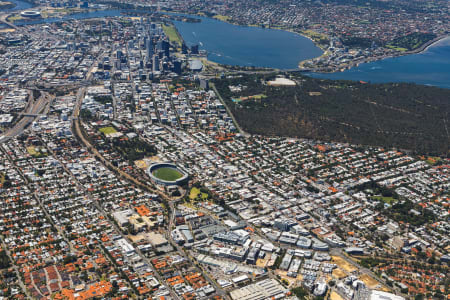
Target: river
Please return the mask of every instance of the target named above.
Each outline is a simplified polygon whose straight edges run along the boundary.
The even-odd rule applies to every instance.
[[[5,1],[14,3],[16,6],[12,8],[8,9],[4,9],[0,10],[0,12],[8,12],[12,11],[29,9],[29,8],[33,7],[33,4],[31,3],[19,0],[5,0]]]
[[[112,10],[103,10],[78,13],[63,16],[60,18],[53,18],[37,19],[19,20],[13,23],[18,26],[24,25],[41,24],[46,24],[58,22],[66,20],[74,19],[79,20],[83,19],[96,18],[111,17],[120,16],[120,10],[110,9]]]
[[[210,18],[193,16],[202,20],[198,23],[174,22],[178,30],[188,45],[200,44],[200,48],[208,51],[208,59],[217,63],[244,66],[269,67],[281,69],[293,69],[297,67],[299,61],[321,55],[322,51],[307,38],[297,34],[280,30],[241,26],[234,25]],[[450,37],[439,41],[421,53],[386,59],[363,64],[343,72],[329,73],[306,73],[312,77],[321,78],[365,81],[374,83],[389,82],[406,82],[450,88]],[[95,11],[68,15],[61,18],[55,18],[21,21],[14,23],[18,25],[49,23],[72,19],[81,19],[120,16],[120,10],[112,9],[113,10]],[[29,3],[18,0],[13,0],[24,9],[31,7]]]
[[[324,52],[319,48],[309,39],[300,35],[282,30],[268,29],[257,27],[239,26],[214,19],[205,17],[193,16],[202,20],[198,23],[188,23],[180,21],[173,21],[176,27],[188,46],[196,45],[200,45],[199,48],[207,51],[209,60],[222,64],[232,65],[264,67],[283,69],[293,69],[297,68],[300,61],[320,56]]]
[[[332,73],[315,73],[307,74],[313,77],[318,78],[354,80],[360,80],[373,83],[396,82],[410,82],[427,85],[437,86],[445,88],[450,88],[450,36],[437,42],[421,53],[391,58],[387,58],[382,60],[362,64],[358,66],[342,72]]]

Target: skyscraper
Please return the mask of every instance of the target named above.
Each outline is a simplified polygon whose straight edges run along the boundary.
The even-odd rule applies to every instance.
[[[182,68],[181,69],[182,65],[181,61],[177,60],[176,59],[173,63],[173,71],[178,74],[181,74]]]
[[[152,64],[152,68],[153,72],[159,71],[160,70],[159,63],[159,58],[156,54],[155,56],[154,54]]]
[[[148,38],[146,46],[147,54],[147,59],[150,60],[153,56],[154,52],[153,47],[153,42],[151,37],[149,38]]]

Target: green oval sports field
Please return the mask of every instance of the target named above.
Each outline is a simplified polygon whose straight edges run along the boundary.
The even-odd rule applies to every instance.
[[[175,169],[167,167],[161,167],[152,172],[152,175],[159,179],[166,181],[175,181],[183,177],[183,174]]]

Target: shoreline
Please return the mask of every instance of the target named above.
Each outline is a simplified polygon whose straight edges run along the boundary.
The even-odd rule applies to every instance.
[[[288,28],[276,27],[272,28],[254,24],[250,24],[244,25],[221,19],[207,16],[203,14],[196,14],[180,12],[167,12],[168,15],[175,13],[176,14],[181,14],[212,19],[216,21],[228,23],[237,26],[250,27],[254,27],[256,26],[265,29],[279,30],[295,34],[308,39],[318,48],[323,52],[321,55],[305,60],[299,61],[295,69],[301,72],[309,72],[327,74],[342,72],[353,68],[363,64],[385,59],[415,54],[419,54],[425,52],[431,47],[443,40],[450,37],[450,34],[441,35],[425,43],[418,48],[413,50],[402,52],[393,53],[381,56],[372,56],[357,60],[351,61],[347,64],[337,67],[320,68],[314,66],[309,68],[303,67],[303,64],[311,60],[327,56],[331,53],[311,37],[304,33],[295,31]],[[266,68],[262,67],[262,69],[268,69],[284,71],[292,69]],[[184,39],[173,24],[174,27],[177,34],[183,42]],[[84,13],[82,11],[69,14],[62,15],[65,17],[78,13]],[[228,65],[232,68],[239,67],[246,68],[243,66]],[[216,63],[215,62],[206,57],[209,62]],[[29,3],[33,3],[31,1],[23,0]],[[92,10],[97,12],[97,9]],[[12,16],[9,14],[8,18]],[[48,19],[51,16],[47,16]]]
[[[422,53],[427,51],[430,48],[441,41],[447,38],[450,38],[450,34],[446,34],[448,35],[439,36],[432,40],[426,43],[421,47],[419,48],[423,48],[422,51],[415,53],[416,54]]]
[[[74,11],[67,11],[58,12],[58,10],[66,10],[63,8],[57,8],[36,6],[35,8],[41,10],[39,11],[46,13],[38,18],[34,18],[22,17],[20,14],[21,12],[27,10],[18,10],[10,13],[6,16],[5,20],[11,23],[16,26],[24,26],[33,24],[32,22],[37,21],[43,21],[34,24],[46,24],[47,22],[44,20],[51,19],[62,19],[58,21],[60,21],[64,18],[79,14],[96,12],[105,11],[109,11],[109,10],[94,8],[86,9],[74,8]],[[94,17],[90,18],[82,18],[85,19],[90,19],[101,18],[99,17]],[[16,16],[20,19],[10,20]],[[48,10],[53,10],[49,15]],[[15,24],[19,22],[22,24]],[[53,23],[53,21],[49,22],[49,23]],[[30,24],[26,23],[30,21]]]
[[[376,61],[392,58],[424,53],[431,47],[443,40],[450,37],[450,35],[441,35],[423,44],[423,45],[416,49],[408,51],[395,53],[389,55],[381,56],[368,57],[364,59],[357,61],[353,61],[339,69],[334,69],[336,70],[329,71],[318,69],[310,68],[312,69],[300,69],[301,71],[306,72],[312,72],[316,73],[329,74],[341,72],[345,71],[358,66],[361,64],[370,63]],[[306,60],[299,63],[299,66],[303,62],[308,61]]]
[[[302,61],[306,61],[320,57],[329,52],[322,47],[319,43],[315,42],[311,37],[303,33],[294,31],[294,30],[278,27],[263,27],[257,24],[238,24],[230,21],[208,16],[200,13],[192,14],[194,13],[176,12],[164,12],[169,15],[172,14],[185,15],[194,17],[207,18],[215,21],[227,23],[235,26],[246,27],[255,27],[263,29],[276,30],[291,33],[307,39],[311,41],[313,45],[322,51],[321,55]],[[279,71],[294,70],[302,71],[298,66],[299,62],[296,68],[288,69],[283,69],[271,67],[259,67],[253,66],[254,68],[259,69],[264,69],[264,73],[268,70]],[[215,62],[211,60],[206,57],[207,61],[211,62],[211,63],[223,66],[232,68],[237,67],[243,68],[243,71],[247,71],[245,66],[235,65],[228,65]],[[182,37],[178,30],[175,25],[177,33]]]
[[[258,27],[265,29],[279,30],[292,33],[308,39],[318,48],[324,52],[321,55],[310,59],[303,60],[298,62],[297,67],[300,72],[309,72],[329,74],[341,72],[345,71],[363,64],[385,59],[409,55],[422,53],[428,50],[429,48],[445,38],[450,37],[450,34],[441,35],[425,43],[418,48],[413,50],[395,53],[383,56],[376,56],[368,57],[364,59],[350,62],[346,65],[339,68],[329,68],[332,70],[327,70],[319,68],[303,68],[302,64],[311,60],[314,59],[329,55],[328,49],[325,49],[311,37],[303,33],[295,31],[291,29],[278,27],[273,28],[271,27],[263,27],[257,24],[239,24],[223,18],[216,18],[213,16],[210,17],[199,13],[173,12],[177,14],[183,14],[207,18],[237,26],[250,27]],[[274,70],[278,70],[282,71],[284,69],[272,68]],[[237,67],[235,66],[230,66],[231,67]]]
[[[17,5],[16,3],[8,1],[3,1],[5,2],[0,2],[0,10],[13,10]]]

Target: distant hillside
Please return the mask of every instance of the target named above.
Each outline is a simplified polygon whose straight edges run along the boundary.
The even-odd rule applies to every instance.
[[[215,85],[243,129],[254,134],[288,136],[323,140],[408,149],[420,154],[450,155],[449,142],[450,90],[411,84],[369,84],[346,81],[338,81],[315,79],[298,75],[290,78],[299,83],[294,87],[275,87],[266,85],[264,81],[276,75],[244,75],[240,78],[216,80]],[[231,92],[228,86],[236,86],[240,84],[247,87],[238,92]],[[237,99],[233,103],[232,98]]]

